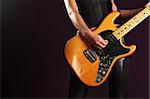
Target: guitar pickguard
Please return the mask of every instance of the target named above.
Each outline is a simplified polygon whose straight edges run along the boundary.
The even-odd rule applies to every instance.
[[[108,31],[105,31],[99,34],[104,38],[102,39],[108,40],[109,43],[108,44],[106,47],[107,48],[102,49],[102,51],[98,51],[100,50],[98,48],[97,51],[96,50],[98,57],[99,55],[100,63],[97,75],[96,82],[98,83],[104,78],[107,73],[107,72],[110,68],[110,66],[115,58],[120,55],[127,53],[131,50],[130,49],[124,48],[120,43],[120,41],[117,41],[113,35],[111,35],[112,31],[110,30],[106,30]],[[100,52],[102,53],[99,53]]]

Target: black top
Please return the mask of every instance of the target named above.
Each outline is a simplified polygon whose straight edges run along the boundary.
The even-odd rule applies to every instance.
[[[92,27],[98,26],[102,20],[106,15],[112,11],[111,8],[112,10],[111,5],[111,0],[76,0],[78,7],[80,13],[84,20],[88,26],[89,27],[91,28]]]

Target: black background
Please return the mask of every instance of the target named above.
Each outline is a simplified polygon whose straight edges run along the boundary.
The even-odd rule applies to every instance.
[[[61,98],[65,98],[67,97],[69,82],[69,74],[70,70],[67,69],[68,65],[64,57],[63,53],[63,49],[66,41],[75,34],[75,30],[68,17],[64,5],[63,0],[3,0],[1,2],[2,14],[1,18],[2,44],[1,48],[2,52],[2,86],[1,84],[2,97],[9,97],[14,98],[18,97],[27,98]],[[138,27],[131,32],[126,37],[128,44],[136,44],[137,48],[136,52],[127,59],[130,61],[128,79],[128,97],[133,98],[139,97],[148,98],[149,79],[149,72],[148,63],[149,59],[148,54],[149,49],[148,45],[149,45],[148,41],[149,37],[148,32],[148,18],[138,26]],[[146,4],[147,0],[118,0],[117,4],[119,8],[134,8],[141,7]],[[89,93],[89,97],[108,97],[108,90],[107,83],[103,85],[96,88],[90,89]]]

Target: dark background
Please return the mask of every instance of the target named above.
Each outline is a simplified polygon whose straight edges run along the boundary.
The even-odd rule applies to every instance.
[[[69,82],[69,74],[70,70],[67,69],[68,65],[65,59],[64,60],[63,50],[65,43],[68,39],[74,35],[75,30],[68,17],[64,5],[63,0],[2,0],[1,3],[1,10],[2,14],[1,19],[1,30],[2,44],[1,48],[2,54],[2,78],[1,93],[2,97],[17,98],[15,97],[26,98],[63,98],[67,97]],[[148,63],[149,59],[148,54],[149,49],[148,45],[149,45],[148,41],[149,37],[148,33],[148,19],[147,19],[142,23],[135,29],[126,36],[127,42],[129,44],[137,44],[137,49],[135,53],[128,59],[130,62],[129,68],[128,83],[128,97],[133,98],[148,98],[149,92],[149,72]],[[121,8],[134,8],[141,7],[146,4],[147,0],[122,0],[118,0],[117,5]],[[108,84],[103,85],[96,88],[90,89],[89,93],[89,97],[108,97]]]

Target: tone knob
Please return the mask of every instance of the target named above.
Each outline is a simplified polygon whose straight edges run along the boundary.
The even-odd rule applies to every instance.
[[[101,61],[100,66],[103,66],[103,63]]]
[[[100,82],[101,80],[102,79],[98,78],[97,77],[96,82]]]
[[[103,67],[107,67],[107,64],[104,64]]]
[[[100,73],[103,71],[101,69],[97,71]]]
[[[107,72],[103,70],[102,73],[102,75],[105,75],[106,73]]]

